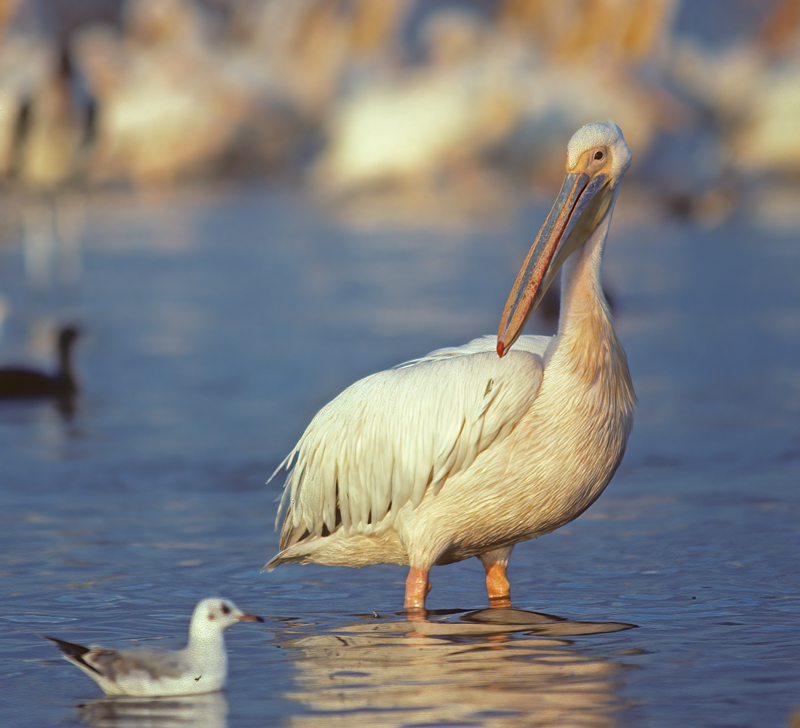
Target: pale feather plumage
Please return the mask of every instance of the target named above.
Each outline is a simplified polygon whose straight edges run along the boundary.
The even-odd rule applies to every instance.
[[[368,535],[385,531],[406,503],[416,508],[427,494],[437,495],[447,479],[471,466],[478,455],[500,438],[506,438],[536,398],[543,375],[540,354],[544,340],[533,336],[503,360],[499,359],[488,336],[461,347],[438,350],[420,359],[368,377],[352,385],[318,413],[287,460],[287,468],[297,459],[286,485],[291,515],[282,534],[282,549],[296,542],[307,530],[310,537],[322,537],[323,530]]]
[[[186,648],[176,651],[147,648],[119,650],[92,645],[88,648],[53,637],[45,637],[55,643],[66,659],[94,680],[108,695],[153,696],[184,695],[204,693],[219,690],[225,685],[228,665],[223,633],[226,628],[240,621],[263,621],[262,617],[246,614],[227,599],[208,598],[199,602],[192,615],[189,632],[189,641]]]
[[[513,336],[513,350],[498,358],[494,338],[477,339],[463,346],[436,351],[422,358],[358,381],[317,413],[283,466],[290,468],[279,513],[286,512],[278,553],[264,568],[292,562],[360,566],[376,563],[407,564],[425,574],[420,587],[407,586],[407,605],[423,606],[428,568],[477,555],[487,568],[487,587],[490,564],[505,566],[513,544],[549,532],[578,516],[600,495],[621,461],[632,424],[635,399],[624,351],[616,336],[600,284],[601,259],[620,180],[631,159],[619,128],[610,123],[587,125],[574,136],[568,148],[568,173],[579,166],[585,179],[596,179],[597,206],[582,203],[575,217],[592,208],[582,229],[574,219],[564,235],[585,235],[563,266],[560,330],[555,337]],[[606,156],[593,156],[599,143]]]

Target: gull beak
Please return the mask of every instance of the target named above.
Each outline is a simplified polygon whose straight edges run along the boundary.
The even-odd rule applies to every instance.
[[[243,613],[236,618],[240,622],[264,622],[264,619],[262,617],[250,614]]]
[[[501,357],[508,351],[521,333],[527,320],[541,301],[559,269],[572,252],[585,242],[604,217],[613,201],[614,191],[607,165],[599,167],[592,162],[591,150],[582,156],[573,170],[567,172],[560,192],[545,222],[539,232],[519,272],[505,307],[498,330],[497,353]]]

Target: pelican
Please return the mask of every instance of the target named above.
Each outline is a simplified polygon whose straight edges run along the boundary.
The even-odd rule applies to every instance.
[[[483,563],[490,606],[511,606],[507,567],[514,544],[549,533],[576,518],[598,498],[621,463],[631,429],[636,400],[624,350],[616,335],[601,285],[602,256],[620,183],[632,157],[621,130],[611,121],[584,125],[569,141],[564,184],[520,271],[503,312],[497,338],[483,337],[459,347],[440,349],[421,358],[365,378],[350,386],[318,413],[281,466],[289,470],[275,527],[284,511],[279,553],[263,567],[268,571],[282,563],[312,563],[358,567],[379,563],[409,565],[404,604],[409,613],[424,612],[431,567],[476,556]],[[554,337],[522,336],[523,327],[563,265],[558,333]]]

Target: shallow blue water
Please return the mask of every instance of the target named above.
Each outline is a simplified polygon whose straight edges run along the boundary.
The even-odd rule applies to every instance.
[[[280,480],[264,485],[316,410],[354,380],[373,371],[494,330],[517,266],[546,211],[537,205],[503,222],[438,229],[353,229],[337,222],[290,193],[263,190],[152,201],[99,200],[89,204],[81,288],[67,297],[87,333],[77,355],[85,390],[73,420],[44,405],[0,407],[0,514],[3,725],[190,725],[783,726],[800,706],[800,250],[800,218],[781,227],[740,216],[713,230],[678,225],[644,214],[636,197],[621,197],[606,255],[606,278],[640,402],[626,459],[607,491],[583,517],[547,537],[516,547],[510,570],[516,608],[559,618],[525,616],[532,624],[491,626],[465,617],[486,605],[481,566],[476,560],[434,569],[431,625],[409,625],[400,612],[405,570],[387,565],[359,570],[291,566],[260,576],[259,569],[278,547],[273,525]],[[101,692],[36,635],[47,633],[77,641],[181,643],[194,602],[221,593],[267,621],[230,630],[231,676],[224,697],[150,705],[94,702]],[[19,251],[8,242],[0,251],[0,288],[18,312],[47,308],[21,284]],[[2,343],[3,359],[24,354],[29,321],[10,319]]]

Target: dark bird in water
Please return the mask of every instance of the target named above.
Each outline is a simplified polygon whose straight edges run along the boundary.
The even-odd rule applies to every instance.
[[[59,331],[57,341],[57,351],[58,363],[55,372],[51,374],[32,368],[18,366],[0,367],[0,399],[41,399],[48,398],[69,400],[78,392],[78,386],[72,363],[73,346],[80,334],[79,329],[74,326],[64,326]]]

